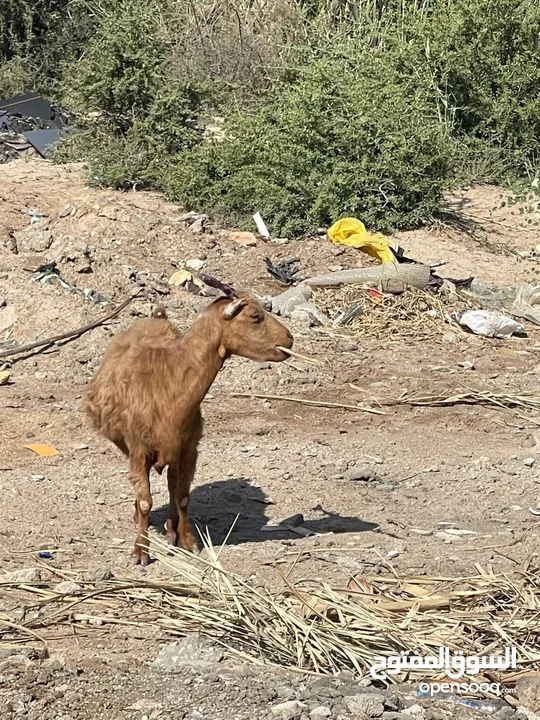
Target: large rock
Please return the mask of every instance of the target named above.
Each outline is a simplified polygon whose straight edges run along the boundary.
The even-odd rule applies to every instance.
[[[35,226],[31,226],[23,230],[15,233],[14,235],[17,245],[19,251],[26,252],[43,252],[48,249],[49,249],[53,242],[53,233],[47,229],[41,229]]]
[[[298,717],[302,714],[302,710],[306,707],[305,704],[295,700],[291,700],[272,706],[270,709],[271,715],[282,720],[292,720]]]
[[[366,692],[366,693],[344,697],[344,704],[352,715],[356,718],[378,718],[382,716],[384,709],[384,695],[377,693]]]
[[[531,674],[520,677],[517,681],[516,686],[516,690],[519,701],[522,706],[535,713],[540,713],[540,674]]]

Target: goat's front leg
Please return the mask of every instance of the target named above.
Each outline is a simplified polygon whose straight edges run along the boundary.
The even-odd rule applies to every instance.
[[[140,456],[130,455],[129,462],[129,477],[135,489],[137,495],[135,503],[135,514],[134,518],[137,526],[137,534],[134,549],[132,554],[135,564],[139,564],[146,567],[150,561],[148,550],[142,546],[148,543],[147,535],[149,524],[149,517],[153,502],[150,490],[150,482],[149,477],[151,465],[144,456]]]

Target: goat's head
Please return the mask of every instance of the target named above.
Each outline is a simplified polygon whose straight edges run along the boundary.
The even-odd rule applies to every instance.
[[[222,329],[221,341],[222,351],[225,356],[238,355],[254,360],[279,362],[285,360],[288,356],[277,347],[291,348],[293,344],[293,338],[289,330],[274,317],[264,310],[261,304],[249,295],[239,292],[237,297],[231,298],[221,298],[214,303],[215,311],[219,314],[219,318]]]

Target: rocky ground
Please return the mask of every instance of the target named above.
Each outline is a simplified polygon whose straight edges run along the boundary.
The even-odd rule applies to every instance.
[[[308,576],[344,586],[353,575],[393,570],[399,574],[460,576],[476,572],[476,566],[511,573],[537,565],[538,517],[529,511],[540,502],[535,415],[479,405],[438,408],[390,407],[381,415],[281,401],[235,397],[241,391],[350,404],[361,400],[372,405],[408,392],[435,393],[464,386],[499,392],[536,391],[539,371],[537,329],[529,324],[527,339],[487,340],[453,330],[416,337],[399,332],[383,338],[331,334],[298,321],[289,322],[298,351],[323,360],[324,364],[260,365],[235,357],[220,374],[204,405],[206,432],[192,496],[192,516],[219,544],[239,516],[222,556],[223,564],[254,582],[281,588],[284,569],[292,580]],[[82,396],[111,336],[163,301],[172,319],[185,329],[209,300],[168,284],[169,277],[189,260],[226,282],[270,296],[283,290],[266,272],[264,261],[300,257],[302,277],[367,262],[357,250],[333,245],[324,236],[283,245],[259,242],[245,248],[224,231],[186,218],[181,209],[148,192],[123,194],[86,187],[82,168],[31,161],[0,166],[0,336],[0,341],[27,343],[97,320],[108,309],[59,285],[35,282],[30,271],[55,260],[64,280],[90,296],[120,302],[140,286],[144,291],[119,318],[73,341],[11,360],[11,383],[0,388],[2,415],[0,566],[6,572],[35,566],[39,550],[51,555],[40,561],[44,574],[97,572],[104,567],[118,578],[167,577],[168,569],[155,562],[145,570],[129,566],[132,502],[125,461],[114,448],[95,436],[81,416]],[[171,637],[122,629],[74,637],[64,632],[48,641],[53,660],[6,659],[0,666],[0,696],[5,697],[7,716],[50,719],[163,717],[364,717],[346,698],[361,691],[351,679],[312,679],[220,663],[166,677],[150,664]],[[534,282],[539,265],[525,254],[539,242],[535,230],[524,230],[507,208],[500,208],[499,189],[475,188],[452,200],[454,213],[444,224],[398,237],[407,254],[422,261],[448,260],[440,274],[455,278],[471,276],[494,285]],[[376,701],[371,717],[398,712],[433,719],[473,712],[461,706],[423,706],[410,687],[402,704]],[[300,512],[315,536],[305,538],[289,531],[266,532],[262,526]],[[164,480],[154,477],[153,534],[162,533],[167,497]],[[0,592],[0,612],[11,614],[27,600],[7,589]],[[49,443],[60,454],[41,458],[24,447],[31,443]],[[290,710],[267,709],[288,702],[302,703]],[[447,527],[470,532],[459,535],[445,533]]]

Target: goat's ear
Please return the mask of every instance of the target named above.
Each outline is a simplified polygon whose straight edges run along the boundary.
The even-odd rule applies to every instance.
[[[245,307],[247,304],[247,300],[243,298],[239,298],[232,301],[226,306],[223,315],[225,319],[232,319],[238,315],[244,306]]]

